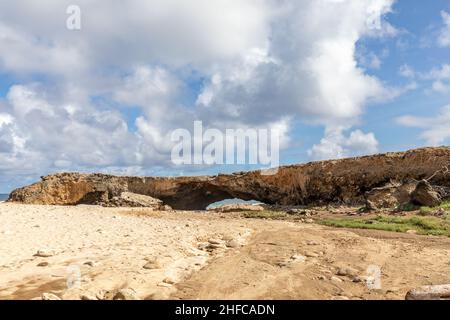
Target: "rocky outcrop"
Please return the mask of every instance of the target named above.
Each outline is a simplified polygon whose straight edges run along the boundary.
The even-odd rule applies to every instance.
[[[103,203],[101,202],[97,204],[109,207],[141,207],[150,208],[154,210],[161,210],[159,211],[171,210],[170,206],[165,205],[162,201],[149,196],[128,192],[122,192],[119,196],[115,196],[107,201]]]
[[[43,177],[41,182],[14,191],[8,200],[24,203],[66,205],[89,204],[101,201],[108,201],[124,192],[128,192],[150,196],[161,200],[175,209],[205,209],[209,204],[223,200],[237,198],[245,200],[255,200],[268,204],[291,205],[327,204],[331,203],[344,204],[365,204],[365,194],[372,189],[382,187],[391,181],[402,183],[413,180],[420,181],[434,175],[433,184],[450,188],[450,175],[442,173],[435,173],[450,162],[450,147],[419,149],[401,153],[390,153],[386,154],[281,167],[276,175],[261,175],[260,171],[204,177],[186,177],[168,178],[146,177],[121,177],[99,174],[62,173]]]
[[[366,205],[367,209],[371,210],[375,210],[389,208],[397,208],[402,206],[411,202],[411,195],[416,188],[418,182],[409,181],[404,183],[392,182],[383,187],[375,188],[371,190],[366,193]]]
[[[411,199],[412,203],[425,206],[433,207],[437,206],[441,203],[442,199],[438,191],[426,180],[421,180],[417,185],[415,189],[411,195]]]
[[[262,205],[252,204],[228,204],[230,205],[225,205],[209,209],[207,210],[210,211],[222,213],[241,212],[247,212],[251,211],[253,212],[260,211],[264,211],[265,209],[266,208]]]
[[[373,189],[366,193],[366,208],[370,210],[387,209],[402,209],[411,204],[413,208],[419,206],[434,207],[439,206],[442,202],[450,199],[450,188],[443,186],[433,185],[427,180],[416,181],[415,179],[404,183],[390,183],[383,187]]]

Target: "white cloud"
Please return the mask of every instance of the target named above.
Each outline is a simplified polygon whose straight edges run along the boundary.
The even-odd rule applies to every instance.
[[[136,163],[137,140],[133,134],[129,133],[127,125],[118,113],[111,111],[105,111],[95,110],[92,106],[86,105],[82,106],[65,104],[70,102],[60,102],[60,104],[51,104],[46,98],[47,93],[44,88],[34,85],[26,86],[18,85],[12,87],[7,95],[8,103],[11,107],[13,115],[9,115],[6,122],[3,121],[2,129],[7,123],[6,139],[11,140],[13,153],[3,155],[5,160],[11,163],[10,170],[45,170],[54,166],[59,167],[63,164],[72,164],[74,168],[93,167],[105,167],[119,164],[124,165]],[[9,161],[5,158],[9,156]]]
[[[333,129],[338,124],[354,125],[369,103],[401,94],[404,88],[387,88],[378,78],[368,75],[356,62],[356,43],[364,36],[394,36],[399,32],[381,18],[390,11],[394,0],[303,0],[299,1],[283,0],[204,0],[186,1],[168,0],[138,1],[78,1],[82,14],[82,30],[74,32],[65,29],[66,8],[72,1],[43,0],[38,3],[25,0],[18,0],[11,3],[0,2],[0,72],[18,76],[19,84],[10,88],[4,110],[1,104],[1,139],[5,144],[0,171],[28,169],[39,174],[57,169],[108,168],[115,171],[136,172],[141,168],[168,164],[169,137],[172,129],[191,128],[194,120],[202,120],[207,127],[226,128],[281,128],[283,145],[287,146],[292,120],[301,120],[327,126],[327,134],[314,153],[326,155],[318,149],[337,149],[331,155],[351,155],[376,150],[376,138],[355,130],[346,137],[343,129]],[[188,79],[193,73],[203,82],[194,105],[188,105],[184,96],[189,87]],[[132,119],[127,119],[127,107],[138,107],[141,111]],[[374,68],[381,67],[381,57],[372,57],[368,64]]]
[[[423,75],[422,74],[422,78],[426,80],[433,80],[431,88],[431,91],[443,94],[446,94],[450,92],[450,65],[444,64],[439,68],[434,68],[429,72]]]
[[[426,79],[450,80],[450,65],[446,64],[444,64],[439,68],[434,68],[427,74],[423,77]]]
[[[444,27],[440,30],[440,33],[438,37],[438,45],[441,47],[445,47],[450,46],[450,15],[449,13],[445,11],[441,11],[441,15],[444,23]]]
[[[399,74],[403,77],[411,79],[415,78],[416,74],[415,70],[410,66],[406,64],[405,64],[401,66],[399,70]]]
[[[434,82],[433,82],[432,86],[432,90],[439,93],[444,94],[450,93],[450,83],[445,83],[439,80]]]
[[[419,128],[423,130],[420,136],[423,139],[430,145],[438,146],[444,144],[447,139],[450,138],[450,105],[449,105],[442,108],[438,115],[434,117],[428,117],[406,116],[401,117],[397,119],[397,122],[402,125],[415,128]]]
[[[338,159],[347,157],[374,154],[378,152],[378,146],[379,144],[373,133],[365,133],[360,130],[352,131],[347,137],[345,134],[345,128],[341,127],[337,127],[335,128],[327,129],[324,137],[320,142],[320,144],[315,145],[307,152],[311,159],[316,160]]]

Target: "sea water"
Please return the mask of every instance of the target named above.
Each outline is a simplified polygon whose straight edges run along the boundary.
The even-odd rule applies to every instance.
[[[0,194],[0,203],[2,201],[6,201],[7,200],[9,195],[7,194]]]

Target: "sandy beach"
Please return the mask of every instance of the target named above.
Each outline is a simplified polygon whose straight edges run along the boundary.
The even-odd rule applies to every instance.
[[[143,216],[141,210],[107,209],[99,207],[65,207],[31,206],[2,203],[0,207],[0,298],[5,299],[21,298],[26,299],[39,298],[44,291],[59,291],[63,299],[78,299],[82,295],[95,296],[101,291],[108,291],[120,288],[132,288],[140,298],[147,298],[155,295],[159,298],[167,298],[173,290],[172,284],[179,282],[193,272],[203,267],[213,254],[198,249],[199,245],[211,239],[225,239],[242,241],[249,235],[250,229],[240,225],[239,221],[215,222],[200,217],[195,219],[180,215],[169,217],[147,212]],[[48,257],[35,256],[40,251],[48,253]],[[77,273],[81,276],[78,282]]]
[[[226,214],[199,212],[153,212],[143,209],[105,208],[93,206],[66,207],[25,205],[0,203],[0,299],[41,299],[43,294],[51,293],[62,299],[107,299],[121,288],[129,291],[135,299],[403,299],[408,290],[423,285],[447,283],[450,270],[450,238],[422,236],[386,232],[334,229],[312,224],[284,221],[270,221],[242,218],[237,214]],[[380,288],[369,288],[364,279],[374,266],[380,269]],[[340,272],[342,268],[350,268],[348,272]]]

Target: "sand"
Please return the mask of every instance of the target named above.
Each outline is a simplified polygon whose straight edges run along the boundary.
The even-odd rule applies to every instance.
[[[198,246],[212,238],[241,239],[248,235],[249,229],[240,226],[238,222],[212,223],[204,219],[193,219],[181,216],[164,218],[150,212],[144,215],[137,209],[127,210],[86,206],[67,207],[33,206],[1,203],[0,211],[0,298],[7,299],[21,298],[26,299],[38,298],[45,291],[56,291],[63,299],[78,299],[82,294],[95,296],[101,289],[106,291],[121,288],[131,288],[136,291],[138,297],[145,298],[156,295],[160,298],[167,298],[174,289],[171,284],[180,281],[196,270],[200,269],[214,255],[220,252],[199,251]],[[152,270],[142,268],[148,261],[157,259],[158,268]],[[51,257],[40,257],[34,256],[39,250],[52,253]],[[48,266],[37,266],[44,262]],[[79,282],[76,274],[80,274]]]
[[[63,299],[93,299],[110,297],[109,293],[124,288],[140,299],[403,299],[410,289],[425,285],[450,283],[450,239],[445,237],[433,237],[375,231],[344,230],[297,222],[244,219],[237,214],[228,214],[197,212],[153,212],[143,209],[104,208],[92,206],[65,207],[37,206],[2,203],[0,207],[0,299],[40,299],[43,293],[52,293]],[[349,267],[354,271],[347,275],[339,274],[338,269]],[[378,271],[380,276],[378,286],[369,281]],[[45,257],[35,256],[38,251]]]

